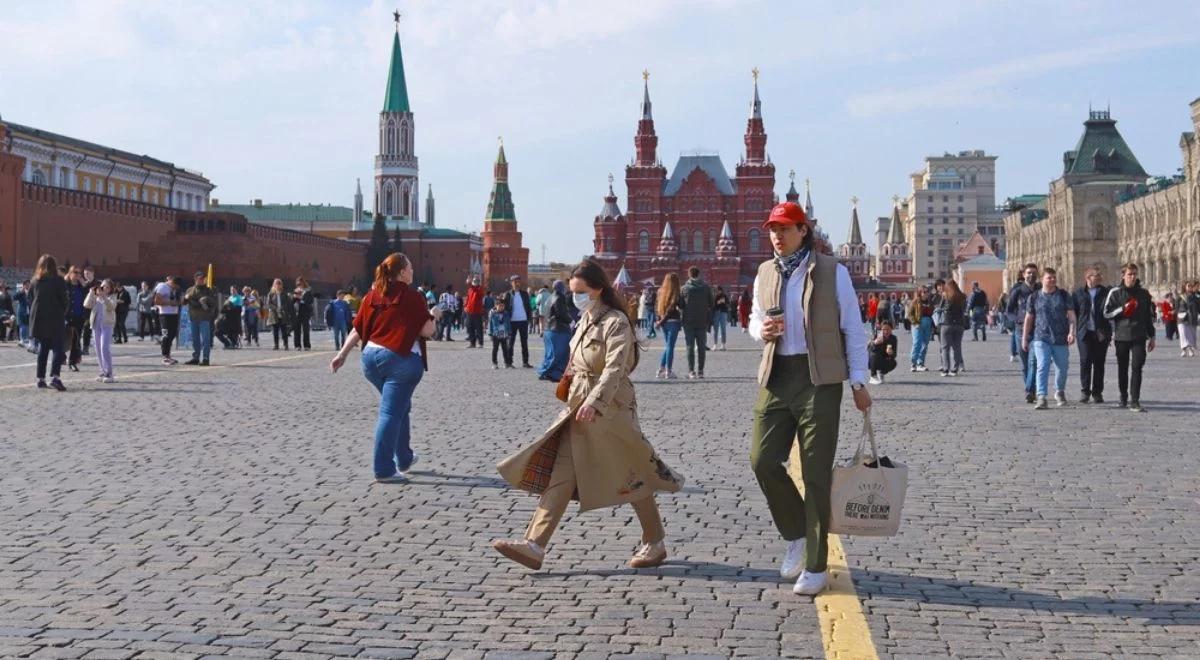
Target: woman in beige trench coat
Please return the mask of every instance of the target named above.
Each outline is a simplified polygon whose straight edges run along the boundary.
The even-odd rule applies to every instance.
[[[642,527],[642,541],[628,565],[635,568],[658,566],[666,560],[665,535],[654,495],[655,491],[678,492],[684,481],[660,459],[642,433],[637,419],[635,394],[629,376],[637,364],[639,350],[631,317],[600,266],[589,258],[574,269],[569,286],[582,314],[570,343],[571,355],[568,370],[574,374],[565,408],[537,441],[499,463],[498,472],[515,488],[540,495],[538,506],[523,539],[494,541],[493,547],[506,557],[534,570],[541,567],[546,547],[570,500],[578,499],[581,511],[631,503]]]

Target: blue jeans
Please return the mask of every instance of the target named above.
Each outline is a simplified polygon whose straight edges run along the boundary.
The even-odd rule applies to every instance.
[[[18,323],[18,338],[21,343],[27,343],[30,338],[29,331],[29,324],[27,323],[24,324]]]
[[[347,337],[348,331],[344,324],[334,324],[332,328],[333,338],[335,351],[336,350],[340,349]]]
[[[192,358],[200,360],[207,361],[210,359],[210,354],[212,343],[212,331],[213,327],[211,321],[204,321],[190,320],[191,338],[193,350]]]
[[[728,323],[728,312],[721,312],[719,311],[714,313],[712,335],[713,333],[714,349],[719,344],[726,344],[726,334]]]
[[[657,336],[655,324],[657,320],[657,314],[655,310],[652,309],[648,311],[646,321],[647,321],[648,331],[647,338],[653,338]]]
[[[669,370],[673,370],[673,363],[676,344],[681,327],[681,321],[674,320],[664,322],[662,328],[665,345],[665,349],[660,362],[660,368]]]
[[[544,345],[544,359],[538,370],[538,375],[556,381],[561,379],[569,358],[569,343],[572,335],[569,331],[548,329],[543,333]]]
[[[910,356],[913,366],[924,366],[928,347],[932,335],[933,325],[931,317],[921,317],[919,324],[913,329],[913,343]]]
[[[1014,357],[1018,356],[1020,352],[1018,333],[1014,331],[1010,333],[1010,355]]]
[[[1047,396],[1049,373],[1051,362],[1053,362],[1056,373],[1056,392],[1064,392],[1066,387],[1068,366],[1068,346],[1048,343],[1044,341],[1033,341],[1031,345],[1031,351],[1034,355],[1036,360],[1036,392],[1039,397]]]
[[[410,416],[412,396],[424,373],[421,357],[415,353],[403,357],[388,349],[379,347],[368,347],[362,353],[361,360],[364,376],[381,393],[381,402],[375,433],[374,456],[374,473],[376,478],[386,478],[405,471],[411,466],[414,456],[410,444]]]
[[[1016,333],[1019,337],[1018,342],[1021,347],[1019,354],[1022,363],[1024,387],[1027,394],[1034,393],[1035,389],[1037,359],[1032,349],[1035,342],[1030,341],[1030,350],[1026,351],[1023,347],[1024,338],[1023,331],[1023,325],[1017,329]]]

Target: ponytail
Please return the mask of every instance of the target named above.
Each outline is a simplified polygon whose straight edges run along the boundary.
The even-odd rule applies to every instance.
[[[387,256],[375,269],[375,278],[371,288],[379,295],[385,295],[394,277],[410,265],[409,259],[402,253],[396,252]]]

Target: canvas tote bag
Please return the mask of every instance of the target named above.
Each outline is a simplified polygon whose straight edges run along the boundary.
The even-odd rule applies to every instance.
[[[907,467],[879,454],[868,409],[863,418],[863,436],[852,459],[834,467],[832,484],[830,532],[847,535],[874,536],[891,536],[897,533],[901,518],[901,512],[907,489]],[[864,442],[869,442],[870,454],[864,454]]]

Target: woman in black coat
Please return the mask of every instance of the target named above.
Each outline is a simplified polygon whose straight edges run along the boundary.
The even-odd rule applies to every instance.
[[[63,346],[65,335],[65,322],[69,301],[66,282],[57,272],[57,263],[53,256],[46,254],[39,259],[31,289],[30,335],[39,342],[37,362],[37,387],[43,389],[51,387],[61,392],[66,389],[60,379],[60,370],[64,361]],[[45,382],[47,358],[53,351],[53,361],[50,366],[51,382],[49,386]]]

